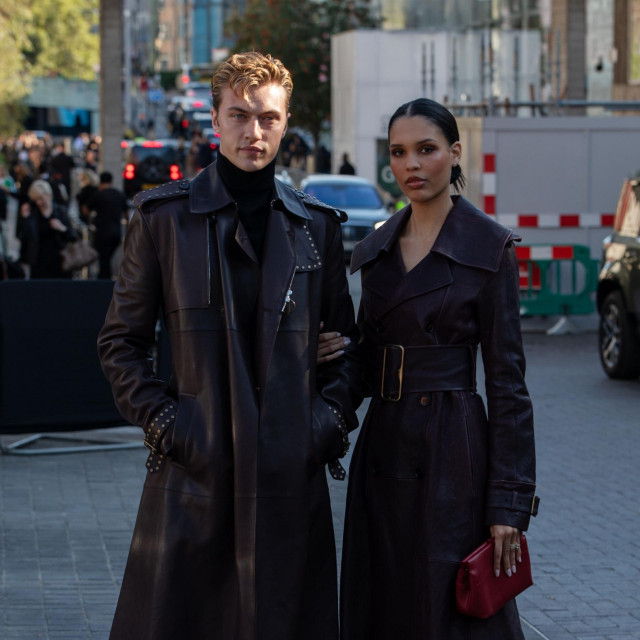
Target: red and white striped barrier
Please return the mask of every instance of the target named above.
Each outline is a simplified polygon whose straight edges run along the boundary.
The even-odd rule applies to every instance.
[[[484,212],[490,215],[494,215],[496,211],[496,175],[495,154],[491,153],[484,153],[483,158],[482,191],[483,195],[483,208]]]
[[[570,245],[541,245],[539,246],[516,246],[516,255],[519,260],[549,260],[574,259],[574,247]]]
[[[615,213],[550,213],[530,214],[508,213],[501,213],[499,214],[489,214],[496,220],[505,226],[512,228],[534,228],[547,229],[570,228],[604,228],[613,226]]]
[[[615,214],[611,213],[496,213],[497,204],[496,153],[484,153],[483,158],[482,191],[484,212],[491,216],[505,226],[512,228],[533,228],[548,229],[571,228],[605,228],[613,226]]]

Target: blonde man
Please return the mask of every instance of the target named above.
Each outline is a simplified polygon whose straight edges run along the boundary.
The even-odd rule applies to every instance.
[[[340,226],[343,214],[279,182],[274,176],[276,155],[289,118],[288,108],[293,84],[288,70],[273,57],[252,52],[232,56],[218,68],[212,79],[212,122],[220,137],[219,157],[190,182],[183,180],[141,193],[126,235],[124,259],[99,343],[100,358],[123,416],[142,427],[149,450],[148,471],[112,631],[111,640],[334,640],[338,637],[335,548],[325,464],[335,477],[345,478],[337,459],[347,451],[348,431],[356,427],[356,363],[349,349],[342,358],[317,366],[318,331],[321,321],[346,336],[354,335],[354,316],[345,273]],[[156,378],[150,358],[159,311],[163,315],[171,345],[172,374],[169,380]]]

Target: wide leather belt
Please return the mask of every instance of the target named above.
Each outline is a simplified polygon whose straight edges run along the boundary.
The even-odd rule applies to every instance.
[[[397,402],[407,393],[465,390],[475,391],[476,387],[475,375],[477,346],[462,345],[406,346],[395,344],[389,344],[378,349],[377,356],[378,360],[376,368],[381,399]]]

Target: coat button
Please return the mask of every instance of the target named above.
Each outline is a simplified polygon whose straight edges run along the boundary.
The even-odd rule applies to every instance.
[[[421,467],[417,467],[416,470],[416,478],[423,478],[424,476],[424,469]]]
[[[376,333],[380,334],[385,332],[386,328],[384,324],[382,323],[378,323],[375,328]]]
[[[429,333],[433,333],[434,329],[434,328],[433,324],[429,321],[428,320],[425,326],[425,330]]]
[[[181,180],[178,186],[182,189],[187,190],[190,188],[190,182],[187,180]]]
[[[419,401],[420,405],[425,407],[429,405],[430,404],[431,396],[428,394],[421,396]]]

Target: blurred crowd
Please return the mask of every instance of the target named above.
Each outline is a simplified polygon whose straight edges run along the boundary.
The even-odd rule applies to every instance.
[[[113,187],[113,178],[109,173],[98,174],[101,141],[99,136],[82,133],[73,138],[55,140],[46,132],[26,132],[0,142],[0,278],[86,278],[90,277],[111,278],[112,274],[110,264],[121,242],[123,227],[127,219],[127,205],[123,194]],[[87,265],[65,270],[63,256],[65,249],[73,243],[93,245],[95,258]]]

